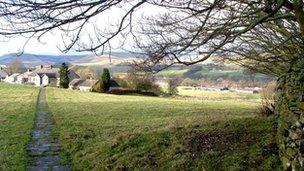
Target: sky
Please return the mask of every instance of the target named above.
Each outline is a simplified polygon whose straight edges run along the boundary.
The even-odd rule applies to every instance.
[[[61,38],[58,34],[49,34],[44,37],[43,36],[42,42],[39,42],[35,39],[31,39],[25,46],[25,44],[28,39],[23,37],[19,36],[6,40],[2,40],[0,43],[0,55],[2,55],[10,53],[17,53],[23,51],[23,48],[25,53],[45,54],[50,54],[55,55],[62,54],[58,47],[57,48],[59,41]],[[69,52],[72,53],[74,52]]]
[[[16,36],[12,38],[7,39],[0,36],[0,55],[11,53],[16,53],[20,52],[38,54],[43,54],[56,55],[65,54],[60,51],[59,47],[63,47],[62,45],[63,39],[62,41],[61,33],[57,30],[52,31],[43,36],[40,42],[37,39],[33,38],[28,41],[28,38],[20,36]],[[100,23],[104,24],[105,21],[110,23],[114,21],[115,24],[118,20],[123,14],[121,7],[116,9],[112,9],[108,12],[102,15],[97,16],[93,21],[99,21],[96,23]],[[138,10],[134,18],[139,18],[143,15],[153,15],[158,13],[162,10],[157,7],[145,6]],[[85,52],[81,53],[70,50],[67,54],[86,54],[91,52]],[[115,43],[113,44],[118,44],[120,38],[116,38],[111,41]],[[122,51],[119,48],[118,51]]]

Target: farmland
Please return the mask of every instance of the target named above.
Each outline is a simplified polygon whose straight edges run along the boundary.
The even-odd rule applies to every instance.
[[[0,84],[0,149],[0,170],[23,170],[27,161],[26,152],[25,147],[30,138],[30,131],[32,127],[34,122],[35,110],[38,92],[38,89],[33,87],[12,85],[6,84]]]
[[[81,92],[69,90],[62,90],[54,88],[47,88],[47,100],[56,125],[55,133],[60,137],[61,144],[64,151],[61,155],[63,162],[72,162],[75,169],[116,170],[132,170],[137,169],[152,170],[156,169],[163,170],[183,170],[204,169],[208,170],[229,169],[268,169],[279,168],[276,147],[273,142],[273,122],[272,118],[257,117],[258,99],[238,98],[238,96],[232,98],[214,98],[210,100],[180,99],[134,96],[122,96]]]

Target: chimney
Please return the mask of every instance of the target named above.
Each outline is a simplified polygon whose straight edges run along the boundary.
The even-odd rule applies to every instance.
[[[31,72],[33,70],[29,68],[28,67],[27,72]]]
[[[51,70],[53,67],[53,65],[50,65]]]
[[[42,69],[43,67],[43,65],[41,65],[37,66],[38,69]]]

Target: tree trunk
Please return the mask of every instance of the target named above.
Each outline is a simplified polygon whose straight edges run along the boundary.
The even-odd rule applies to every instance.
[[[278,132],[277,141],[279,148],[280,152],[280,156],[283,166],[285,170],[302,170],[304,167],[304,59],[300,59],[299,61],[290,67],[289,71],[278,79],[277,95],[276,102],[276,113],[278,117]]]

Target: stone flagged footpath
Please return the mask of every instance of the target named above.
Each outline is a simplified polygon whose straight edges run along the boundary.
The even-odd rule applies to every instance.
[[[57,137],[52,136],[52,132],[54,125],[51,115],[48,110],[48,106],[46,101],[45,88],[40,88],[37,107],[36,112],[35,124],[31,134],[31,139],[27,146],[27,152],[30,159],[31,160],[29,164],[26,168],[27,171],[51,171],[49,170],[58,171],[66,171],[71,170],[71,165],[60,165],[60,156],[59,158],[60,147]]]

